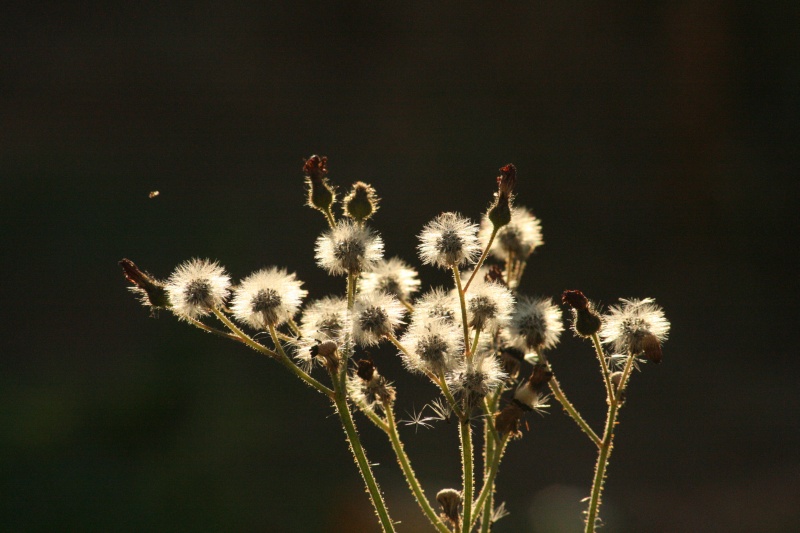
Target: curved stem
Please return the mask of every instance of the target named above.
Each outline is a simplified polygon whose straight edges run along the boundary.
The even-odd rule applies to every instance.
[[[601,497],[610,455],[613,448],[614,429],[617,423],[618,411],[621,405],[620,399],[625,388],[633,364],[634,356],[629,355],[623,373],[619,388],[614,396],[610,398],[609,406],[603,438],[597,460],[591,493],[589,506],[587,513],[585,533],[594,533],[601,502]]]
[[[466,416],[461,410],[448,385],[443,373],[441,371],[438,376],[431,374],[429,376],[441,389],[451,408],[459,420],[464,420]]]
[[[475,508],[479,510],[484,507],[481,529],[482,532],[488,532],[491,526],[491,516],[493,510],[491,504],[495,481],[499,468],[499,466],[510,438],[511,433],[507,433],[500,440],[492,461],[491,461],[484,484],[478,497],[475,504]],[[477,512],[474,520],[478,518]]]
[[[465,348],[467,361],[471,361],[470,342],[465,297],[462,288],[460,273],[457,266],[453,265],[452,269],[456,285],[459,298],[462,317],[462,322]]]
[[[334,401],[338,414],[343,426],[355,460],[367,488],[371,500],[384,532],[389,533],[395,531],[393,523],[390,517],[379,487],[375,479],[369,462],[362,446],[345,397],[342,391],[338,389],[334,397]]]
[[[554,396],[559,402],[567,413],[577,424],[596,446],[601,447],[601,441],[599,437],[583,418],[577,410],[566,397],[562,390],[558,381],[554,375],[553,375],[549,382],[550,388]]]
[[[461,441],[463,485],[463,505],[462,532],[467,533],[471,530],[473,501],[474,480],[473,475],[473,459],[471,429],[470,420],[459,422],[460,435]]]
[[[286,354],[281,344],[274,326],[270,324],[269,327],[269,331],[273,341],[278,351],[279,356],[278,360],[282,364],[289,370],[311,386],[330,397],[333,397],[333,392],[297,366]]]
[[[296,336],[297,338],[301,338],[302,334],[299,328],[299,327],[293,318],[289,318],[288,322],[287,322],[289,327],[293,332]]]
[[[323,212],[330,227],[331,228],[333,229],[336,225],[334,216],[330,208],[331,207],[327,207]]]
[[[597,332],[592,335],[592,340],[596,354],[600,363],[602,373],[606,389],[607,397],[610,401],[614,396],[612,385],[610,379],[610,372],[607,363],[604,351],[601,344]]]
[[[231,334],[225,332],[207,325],[200,321],[190,317],[187,317],[187,319],[190,323],[196,327],[209,333],[240,342],[245,342],[241,338],[235,335]]]
[[[489,252],[490,248],[497,233],[500,227],[494,226],[494,227],[489,240],[484,250],[469,279],[464,287],[464,292],[466,292],[476,275],[478,271],[482,266]]]
[[[398,431],[393,412],[393,405],[384,405],[386,416],[386,432],[389,438],[407,482],[419,505],[423,512],[431,522],[434,527],[441,533],[450,533],[450,529],[445,525],[431,506],[420,485],[411,466],[409,459],[400,440]]]
[[[477,348],[479,339],[481,334],[481,330],[477,329],[475,333],[471,348],[471,353],[476,353]]]

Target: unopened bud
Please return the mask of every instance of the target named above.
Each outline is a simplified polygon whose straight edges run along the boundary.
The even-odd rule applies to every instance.
[[[463,499],[461,492],[454,489],[443,489],[437,493],[436,499],[442,508],[442,516],[448,520],[457,527],[460,521],[459,508],[461,506]]]
[[[573,313],[573,329],[577,335],[584,337],[590,337],[598,332],[602,326],[602,320],[598,313],[594,310],[592,304],[584,294],[578,290],[566,290],[562,295],[562,302],[572,307]]]
[[[328,212],[335,199],[335,194],[334,190],[328,182],[327,175],[328,171],[327,166],[327,157],[323,156],[312,155],[304,164],[303,169],[308,187],[308,205],[323,212]]]
[[[348,195],[344,198],[343,203],[346,215],[358,221],[364,221],[370,218],[378,208],[379,199],[374,188],[370,185],[362,182],[356,182]]]
[[[516,167],[511,163],[500,168],[501,175],[497,177],[498,190],[495,194],[495,200],[489,208],[487,216],[492,223],[495,229],[497,229],[508,224],[511,219],[511,208],[512,192],[516,182]]]
[[[149,306],[154,310],[168,308],[170,304],[167,293],[165,289],[165,284],[157,280],[141,270],[129,259],[121,259],[118,264],[122,267],[125,278],[136,286],[133,290],[138,293],[141,297],[143,304]]]

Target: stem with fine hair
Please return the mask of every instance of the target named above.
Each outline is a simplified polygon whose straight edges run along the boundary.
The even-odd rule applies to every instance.
[[[350,448],[368,491],[372,503],[384,532],[389,533],[395,531],[394,526],[377,482],[374,476],[362,445],[347,403],[346,392],[337,386],[334,398],[336,409],[345,431]]]
[[[606,389],[607,397],[610,399],[614,397],[614,393],[610,379],[610,372],[606,361],[605,354],[598,336],[596,332],[592,334],[592,339],[593,345],[601,367],[601,372],[603,376]]]
[[[490,248],[497,233],[499,229],[499,226],[494,226],[488,242],[483,252],[470,277],[464,287],[464,293],[468,290],[470,285],[475,277],[478,271],[482,266],[489,252]]]
[[[631,353],[627,360],[618,389],[609,399],[609,406],[603,438],[601,443],[595,470],[589,505],[586,515],[586,524],[585,533],[594,533],[601,502],[601,497],[610,455],[613,447],[614,430],[617,422],[618,411],[621,405],[621,399],[631,371],[635,357]]]
[[[485,481],[480,493],[475,503],[476,510],[481,510],[483,507],[483,515],[481,529],[482,532],[488,532],[491,526],[492,506],[490,504],[494,490],[494,485],[499,466],[512,433],[506,433],[499,441],[493,457],[488,469]],[[473,521],[477,520],[480,513],[476,513]]]
[[[470,341],[465,298],[463,289],[462,288],[460,273],[457,265],[453,265],[452,269],[456,285],[459,298],[462,317],[462,323],[464,339],[464,344],[466,352],[466,357],[468,361],[471,361]]]
[[[423,512],[431,522],[434,527],[441,533],[450,533],[450,529],[445,525],[431,506],[422,489],[411,466],[410,461],[405,451],[399,435],[393,412],[393,404],[384,404],[384,411],[386,415],[386,432],[389,438],[407,482],[419,505]]]
[[[463,487],[463,504],[462,533],[468,533],[471,529],[473,501],[474,482],[473,473],[473,459],[472,444],[471,427],[469,419],[459,422],[460,436],[461,440]]]
[[[601,439],[583,418],[571,402],[567,398],[560,386],[559,382],[553,373],[548,383],[553,395],[562,406],[567,413],[596,446],[601,447]],[[552,367],[543,354],[540,354],[540,358],[543,363],[547,365],[548,371],[553,372]]]

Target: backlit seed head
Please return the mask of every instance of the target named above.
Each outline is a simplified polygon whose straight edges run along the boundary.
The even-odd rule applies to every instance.
[[[238,287],[234,288],[234,294],[231,304],[231,311],[236,319],[256,329],[266,329],[270,326],[278,326],[290,319],[297,313],[303,298],[307,295],[307,291],[301,288],[302,282],[296,279],[295,273],[290,274],[284,269],[271,267],[257,271],[242,280]]]
[[[355,274],[372,269],[383,256],[383,240],[369,229],[353,221],[346,220],[337,222],[335,227],[326,231],[317,239],[315,250],[318,264],[332,275],[340,275]]]
[[[402,324],[403,306],[393,297],[383,293],[373,293],[365,295],[361,295],[356,299],[353,311],[353,334],[355,342],[362,346],[371,346],[377,344]]]
[[[621,305],[611,306],[608,313],[604,318],[604,325],[599,334],[603,342],[612,346],[615,351],[625,354],[629,354],[635,357],[642,356],[656,363],[660,362],[662,358],[661,344],[667,339],[671,323],[665,318],[662,308],[656,304],[652,298],[642,300],[634,299],[629,300],[621,299]]]
[[[439,215],[425,226],[419,236],[420,242],[418,246],[419,254],[424,264],[428,264],[447,269],[460,265],[472,263],[476,260],[481,251],[476,234],[478,228],[468,220],[455,213],[447,212]]]
[[[539,351],[552,348],[558,343],[560,335],[563,330],[563,325],[561,319],[561,311],[553,304],[549,298],[533,298],[522,295],[518,300],[517,306],[508,329],[509,337],[519,349]]]
[[[419,289],[420,283],[417,272],[401,259],[395,257],[388,260],[381,260],[377,262],[371,271],[363,273],[359,285],[359,291],[363,293],[382,292],[392,295],[403,301],[409,301],[411,296]]]
[[[209,314],[211,310],[224,304],[229,294],[230,278],[223,268],[218,263],[199,259],[193,259],[178,266],[171,275],[165,287],[171,306],[172,311],[181,319],[195,319]]]

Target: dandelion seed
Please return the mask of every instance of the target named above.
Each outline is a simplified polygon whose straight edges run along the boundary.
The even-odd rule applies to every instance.
[[[370,270],[383,257],[383,240],[367,228],[350,220],[338,221],[335,227],[326,231],[317,239],[315,250],[318,264],[332,275],[345,275]]]
[[[433,414],[432,418],[436,420],[440,420],[444,421],[449,419],[453,414],[452,408],[449,403],[445,401],[441,398],[437,398],[430,403],[429,406]]]
[[[369,346],[378,344],[384,337],[390,334],[402,324],[403,306],[393,297],[383,293],[370,293],[372,294],[361,295],[356,299],[353,311],[353,334],[355,342],[362,346]]]
[[[661,359],[661,345],[667,338],[670,327],[669,321],[665,318],[663,309],[655,303],[651,297],[642,300],[636,299],[627,300],[621,299],[622,304],[617,306],[611,306],[608,313],[604,318],[604,324],[599,334],[604,344],[611,344],[615,351],[636,356],[642,355],[655,363],[659,363]]]
[[[303,299],[307,294],[306,290],[301,289],[302,282],[296,279],[295,273],[288,274],[286,270],[270,267],[253,273],[242,280],[239,286],[235,288],[231,306],[232,313],[237,320],[257,329],[265,329],[269,326],[278,326],[289,320],[296,314]]]
[[[419,289],[420,283],[417,272],[402,260],[396,257],[388,260],[381,260],[377,262],[371,271],[362,273],[359,289],[362,293],[383,292],[394,296],[403,301],[408,301],[412,295]]]
[[[193,259],[178,266],[171,275],[165,287],[171,304],[171,309],[181,319],[192,319],[208,315],[212,309],[224,304],[229,294],[230,278],[223,268],[216,262],[212,262],[208,260]]]
[[[404,364],[411,371],[424,374],[429,373],[436,375],[452,370],[458,356],[463,353],[463,333],[455,324],[441,319],[431,319],[424,321],[415,321],[399,342],[409,350],[409,354],[401,353]]]
[[[419,254],[424,264],[428,264],[448,269],[454,266],[475,262],[481,251],[476,234],[478,228],[468,220],[455,213],[447,212],[439,215],[425,226],[419,237],[421,242],[418,246]]]
[[[430,429],[434,426],[428,422],[436,419],[433,417],[425,417],[424,414],[425,407],[418,412],[415,411],[412,413],[405,412],[411,418],[408,420],[401,420],[400,422],[408,426],[415,426],[415,432],[420,426],[426,429]]]
[[[540,220],[536,217],[525,207],[512,207],[511,212],[511,218],[509,223],[499,229],[491,246],[490,253],[495,257],[501,260],[505,260],[512,256],[518,259],[527,259],[539,245],[545,244],[542,237]],[[485,216],[481,223],[479,238],[483,246],[487,245],[493,229],[493,223]]]
[[[516,309],[509,325],[508,332],[511,341],[520,349],[539,351],[552,348],[558,343],[563,327],[560,309],[553,304],[549,298],[533,298],[526,296],[522,296],[518,300]]]

